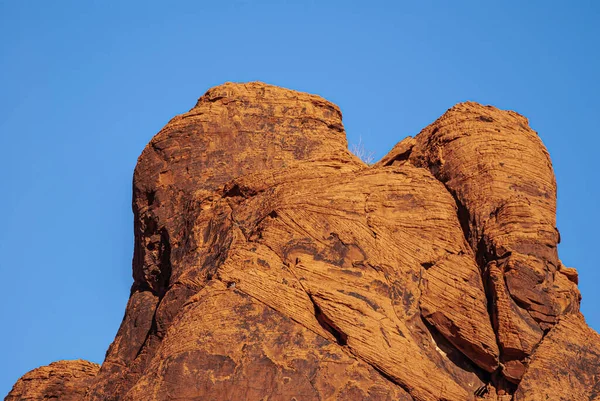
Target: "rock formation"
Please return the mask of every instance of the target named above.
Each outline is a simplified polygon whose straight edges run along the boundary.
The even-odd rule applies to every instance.
[[[79,360],[72,361],[60,361],[32,370],[19,379],[13,388],[11,392],[4,401],[36,400],[43,400],[54,399],[62,401],[78,401],[84,399],[87,387],[94,379],[100,367],[96,364],[87,361]]]
[[[413,138],[405,138],[374,166],[367,166],[348,151],[339,108],[319,97],[259,83],[227,84],[209,90],[188,113],[175,117],[152,139],[140,157],[134,174],[133,199],[135,242],[132,291],[123,321],[100,369],[84,362],[61,362],[32,371],[19,380],[6,400],[79,399],[87,401],[114,400],[373,400],[432,401],[499,400],[600,400],[600,336],[587,326],[580,312],[576,270],[563,266],[557,255],[556,185],[548,152],[523,115],[469,102],[455,106]]]

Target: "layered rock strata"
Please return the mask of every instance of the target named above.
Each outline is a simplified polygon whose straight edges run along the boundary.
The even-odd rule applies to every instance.
[[[134,282],[123,322],[99,372],[86,371],[85,379],[55,381],[47,385],[85,400],[401,400],[405,401],[524,400],[600,400],[600,337],[586,325],[580,313],[576,270],[563,266],[557,255],[556,186],[550,158],[539,137],[519,114],[473,103],[458,104],[417,135],[402,140],[379,162],[369,167],[348,151],[340,109],[319,97],[259,83],[227,84],[209,90],[188,113],[175,117],[151,141],[140,156],[134,175],[133,204],[135,219]],[[32,371],[18,381],[7,400],[42,400],[44,375],[36,375],[38,393],[27,392],[27,376],[56,365]]]

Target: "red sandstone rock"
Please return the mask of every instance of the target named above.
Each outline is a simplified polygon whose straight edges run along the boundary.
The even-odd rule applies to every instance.
[[[534,353],[514,397],[515,401],[529,400],[533,401],[550,400],[562,401],[581,400],[600,401],[600,382],[599,378],[600,364],[600,336],[593,330],[589,328],[581,314],[571,314],[561,318],[554,328],[548,333]]]
[[[406,138],[370,169],[348,151],[339,109],[322,98],[259,83],[227,84],[209,90],[190,112],[173,118],[140,155],[134,176],[135,243],[132,292],[122,325],[98,374],[79,385],[41,377],[29,399],[43,399],[45,379],[57,390],[87,400],[394,400],[593,400],[600,391],[596,378],[600,373],[600,338],[582,321],[576,270],[562,266],[557,254],[558,231],[555,226],[556,188],[549,155],[522,115],[472,103],[458,104],[414,138]],[[36,371],[60,371],[52,365],[30,372],[17,383],[7,400],[23,399],[23,382]]]
[[[12,390],[4,401],[39,400],[43,400],[54,399],[64,401],[80,401],[85,395],[86,389],[96,375],[99,369],[99,365],[83,360],[75,360],[71,361],[60,361],[52,363],[50,365],[37,368],[27,373],[17,381]]]

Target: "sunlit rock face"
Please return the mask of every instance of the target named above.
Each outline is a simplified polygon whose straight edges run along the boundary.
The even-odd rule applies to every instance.
[[[453,401],[476,400],[594,400],[600,392],[600,337],[586,325],[580,313],[576,270],[562,266],[557,254],[556,185],[548,152],[523,115],[473,103],[458,104],[414,137],[404,138],[379,162],[369,167],[348,151],[340,108],[320,97],[260,83],[226,84],[210,89],[189,112],[174,118],[151,140],[140,157],[134,174],[133,196],[135,243],[132,293],[121,326],[101,368],[68,363],[35,369],[19,380],[6,400],[41,400],[59,390],[66,400],[352,400]]]

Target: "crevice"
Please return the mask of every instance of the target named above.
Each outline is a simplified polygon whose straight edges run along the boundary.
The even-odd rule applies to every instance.
[[[152,293],[158,297],[158,301],[152,318],[151,326],[142,344],[136,353],[136,355],[133,360],[137,359],[153,335],[161,340],[163,339],[159,336],[158,325],[156,319],[156,313],[158,310],[161,302],[169,287],[172,271],[170,238],[167,229],[163,227],[160,231],[159,258],[159,274],[156,280],[156,290],[153,290],[147,283],[143,283],[137,287],[140,288],[148,288]]]
[[[483,383],[487,384],[491,383],[491,374],[478,366],[474,362],[452,343],[434,326],[427,321],[421,314],[421,318],[422,322],[428,331],[434,343],[445,355],[453,364],[464,371],[474,373]]]
[[[471,223],[471,218],[469,210],[467,208],[459,198],[457,194],[446,186],[446,188],[453,198],[455,202],[457,209],[457,216],[465,239],[472,249],[473,247],[471,241],[472,234],[470,225]],[[475,249],[472,250],[476,251]]]
[[[534,356],[537,350],[547,336],[557,327],[561,320],[561,319],[565,317],[566,316],[561,316],[553,326],[546,329],[543,329],[542,334],[542,336],[539,342],[533,346],[531,351],[529,355],[526,357],[530,358]],[[529,364],[525,364],[525,373],[526,373],[529,366]]]
[[[234,197],[243,197],[241,189],[239,185],[235,184],[229,188],[225,188],[223,195],[223,198]]]
[[[130,297],[136,292],[143,292],[147,291],[152,293],[152,294],[156,296],[157,295],[155,291],[151,288],[147,282],[143,281],[144,282],[134,282],[131,287],[130,292]]]
[[[294,318],[294,317],[287,314],[283,311],[278,309],[262,300],[254,295],[246,292],[239,287],[241,286],[236,286],[235,288],[231,288],[234,292],[243,294],[251,298],[255,301],[291,320],[302,327],[310,331],[316,335],[328,341],[332,340],[328,337],[324,336],[323,333],[316,330],[312,327],[307,326],[301,321]],[[219,277],[213,277],[217,280],[227,284],[228,282],[224,281]],[[184,306],[190,305],[187,302]],[[344,350],[348,350],[345,347]]]
[[[544,304],[537,302],[533,299],[528,299],[530,303],[528,303],[518,298],[510,292],[510,288],[506,280],[506,276],[503,270],[503,281],[506,292],[515,305],[519,308],[531,318],[535,323],[536,327],[531,328],[542,330],[545,334],[550,328],[543,329],[543,325],[552,325],[552,327],[557,324],[559,316],[555,315],[549,315],[545,313],[540,311],[536,311],[533,306],[536,305],[544,306]],[[549,320],[553,320],[553,322],[549,322],[540,318],[539,316],[535,316],[532,312],[536,312],[540,314],[549,318]],[[528,325],[531,327],[531,324]]]
[[[230,182],[224,186],[223,191],[222,198],[239,197],[243,197],[241,198],[247,199],[256,195],[262,191],[257,191],[251,188],[241,186],[238,182]]]
[[[158,331],[158,327],[156,319],[156,313],[160,304],[159,300],[156,307],[153,315],[152,320],[151,326],[147,333],[145,338],[132,361],[131,360],[131,365],[138,358],[149,342],[152,335],[157,335]]]
[[[160,243],[159,254],[160,272],[159,276],[157,280],[157,294],[161,299],[166,292],[168,288],[171,276],[172,271],[171,256],[171,248],[169,235],[167,230],[163,227],[160,231]]]
[[[148,206],[152,206],[155,200],[156,193],[155,189],[150,191],[146,193],[147,202]]]
[[[334,322],[324,314],[310,293],[304,286],[301,281],[296,275],[290,264],[285,262],[281,256],[269,244],[258,241],[247,240],[248,243],[257,243],[264,246],[277,256],[283,265],[286,266],[304,292],[306,293],[313,306],[315,317],[320,326],[332,335],[340,346],[344,346],[347,345],[347,335],[333,323]],[[244,293],[262,304],[270,308],[287,317],[321,337],[329,341],[332,340],[315,331],[301,322],[268,304],[256,297],[243,291],[237,287],[233,291]],[[273,218],[279,217],[276,211],[272,211],[266,216]],[[221,280],[217,276],[216,279]]]
[[[485,240],[485,234],[482,232],[480,239],[478,241],[476,246],[474,250],[475,252],[475,260],[480,269],[481,273],[483,278],[483,273],[488,263],[492,261],[496,261],[500,259],[492,252],[488,249]],[[510,255],[510,252],[507,254]]]
[[[430,171],[445,187],[448,192],[453,198],[456,205],[457,215],[466,243],[471,249],[475,257],[475,261],[478,266],[483,287],[483,291],[486,298],[487,310],[491,326],[494,332],[497,346],[500,352],[499,360],[502,361],[502,348],[499,337],[498,326],[496,322],[497,316],[494,297],[494,290],[490,281],[488,267],[490,262],[495,261],[499,259],[492,250],[488,249],[483,232],[479,233],[473,231],[471,225],[473,217],[466,206],[461,200],[456,192],[447,186],[445,181],[440,178],[440,165],[430,165]],[[481,380],[490,385],[494,386],[497,389],[509,389],[504,382],[506,382],[499,369],[491,374],[485,372],[487,380]],[[461,352],[461,355],[468,357]]]
[[[501,262],[510,256],[512,252],[508,252],[498,255],[496,250],[487,243],[485,233],[474,226],[473,218],[468,209],[460,199],[456,192],[447,186],[445,181],[440,176],[440,166],[430,164],[429,167],[431,173],[444,185],[455,201],[457,209],[457,216],[466,241],[469,246],[473,251],[475,256],[475,260],[479,268],[487,304],[488,313],[492,327],[496,337],[496,342],[500,351],[500,362],[502,362],[506,356],[499,338],[496,305],[493,285],[489,276],[489,266],[490,262]],[[496,389],[503,389],[512,395],[516,389],[516,386],[505,379],[500,368],[491,375],[490,382]],[[525,304],[514,297],[506,287],[507,293],[512,301],[521,309],[526,312],[535,322],[539,324],[539,319],[534,318]],[[490,217],[496,217],[503,204],[490,213]],[[523,362],[523,358],[516,358],[525,364],[527,370],[528,364]],[[548,331],[544,331],[541,344]]]
[[[489,392],[488,386],[487,385],[483,385],[481,386],[475,390],[474,395],[479,398],[484,398]]]
[[[337,342],[341,346],[346,346],[348,337],[331,319],[326,316],[316,302],[311,294],[307,293],[308,296],[313,305],[314,309],[314,313],[317,320],[320,325],[328,332],[333,335]]]
[[[410,388],[406,385],[402,383],[395,379],[377,366],[356,356],[354,356],[358,359],[364,362],[370,366],[381,376],[386,380],[396,385],[406,392],[414,401],[414,398],[412,397]]]
[[[351,347],[347,347],[347,335],[340,330],[330,319],[325,316],[311,294],[306,291],[300,281],[296,278],[300,285],[305,291],[314,307],[317,320],[322,327],[336,338],[338,345],[343,346],[342,350],[350,356],[374,369],[381,377],[404,390],[409,397],[413,400],[410,388],[406,385],[395,379],[377,366],[357,355]],[[257,302],[287,318],[328,341],[330,341],[330,339],[315,331],[301,322],[286,314],[270,305],[253,295],[247,293],[237,286],[233,291],[245,294]],[[335,361],[325,361],[329,363],[340,363]],[[288,267],[290,265],[283,263]]]
[[[412,147],[407,150],[401,153],[396,155],[386,162],[385,162],[384,166],[390,166],[394,164],[396,162],[403,162],[408,161],[412,152]]]

